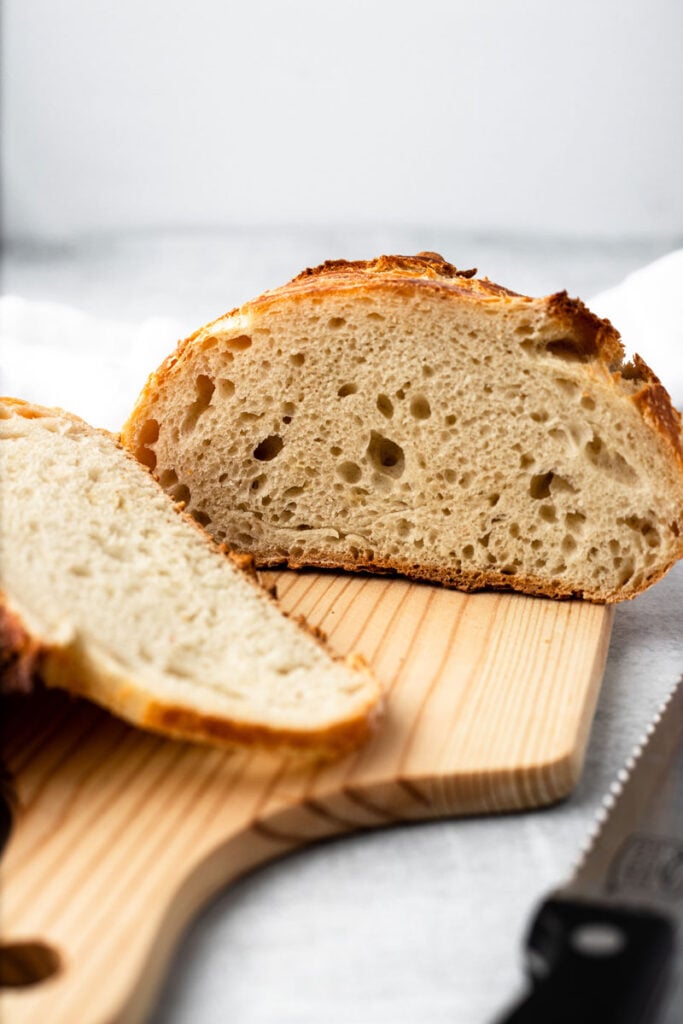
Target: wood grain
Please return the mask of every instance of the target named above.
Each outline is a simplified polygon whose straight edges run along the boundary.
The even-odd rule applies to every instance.
[[[53,691],[31,701],[9,701],[4,756],[15,778],[17,805],[14,827],[2,866],[4,943],[28,943],[5,953],[15,975],[41,969],[40,941],[59,958],[59,969],[37,985],[4,988],[1,1005],[4,1024],[114,1024],[133,1024],[145,1018],[182,929],[207,899],[240,874],[293,848],[321,837],[408,820],[532,807],[555,801],[569,793],[579,774],[607,650],[612,618],[610,609],[593,605],[487,593],[470,595],[398,580],[313,573],[269,573],[284,608],[323,629],[337,652],[362,651],[389,692],[387,719],[368,746],[337,763],[300,765],[287,757],[250,751],[230,752],[170,741],[131,728],[93,706]]]

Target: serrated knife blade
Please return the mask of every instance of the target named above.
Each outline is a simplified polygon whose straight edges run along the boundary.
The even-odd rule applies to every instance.
[[[683,1022],[683,983],[680,946],[683,941],[683,676],[609,791],[572,880],[543,902],[533,920],[526,943],[527,966],[532,988],[520,1004],[497,1024],[673,1024]]]

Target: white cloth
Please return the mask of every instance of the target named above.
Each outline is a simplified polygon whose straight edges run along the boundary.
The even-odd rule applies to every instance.
[[[189,331],[176,320],[158,317],[135,324],[106,321],[61,303],[28,301],[16,296],[0,297],[0,394],[15,396],[43,405],[61,407],[80,416],[92,425],[118,431],[129,413],[147,377],[175,347],[176,342]]]
[[[609,318],[621,334],[628,356],[637,352],[661,379],[678,409],[683,408],[683,317],[681,313],[681,300],[683,296],[683,248],[669,254],[630,275],[619,285],[596,296],[588,304],[597,315]]]
[[[114,430],[120,429],[146,379],[185,334],[194,327],[169,318],[158,317],[135,324],[106,321],[60,303],[28,301],[16,296],[0,297],[0,392],[50,406],[59,406],[77,414],[94,425]],[[680,312],[680,298],[683,293],[683,250],[677,250],[627,277],[621,284],[589,300],[590,309],[610,319],[621,333],[629,355],[637,351],[664,382],[678,408],[683,407],[683,319]]]

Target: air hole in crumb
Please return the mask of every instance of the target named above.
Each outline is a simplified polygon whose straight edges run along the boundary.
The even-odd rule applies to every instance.
[[[550,484],[552,494],[561,493],[576,493],[577,488],[567,479],[555,473]]]
[[[191,493],[189,487],[184,484],[177,484],[168,491],[168,492],[175,502],[183,502],[186,506],[189,504],[191,497]]]
[[[543,423],[547,421],[549,417],[548,411],[544,410],[535,411],[530,414],[530,418],[535,422]]]
[[[474,555],[474,548],[472,544],[468,544],[463,548],[462,553],[464,558],[471,559]]]
[[[361,469],[356,463],[349,461],[345,461],[337,466],[337,473],[342,479],[348,483],[355,484],[361,479],[362,473]]]
[[[500,493],[490,493],[487,498],[488,503],[491,507],[495,507],[498,502],[500,498]]]
[[[343,449],[338,446],[332,446],[330,450],[331,454],[336,457],[337,457],[342,454],[342,450]]]
[[[556,377],[555,379],[558,386],[563,392],[569,396],[574,396],[578,389],[578,384],[572,380],[561,377]]]
[[[511,537],[515,538],[519,537],[520,531],[519,525],[515,521],[509,525],[509,533]]]
[[[526,454],[520,455],[520,468],[525,469],[530,468],[534,464],[535,460],[532,455]]]
[[[447,426],[451,426],[456,423],[457,417],[453,414],[448,414],[444,419],[444,421]]]
[[[375,311],[367,313],[367,319],[371,320],[380,321],[384,321],[385,317],[381,314]]]
[[[623,562],[618,579],[618,584],[622,586],[629,582],[633,575],[635,570],[635,564],[633,558],[629,557]]]
[[[260,474],[252,480],[250,487],[251,491],[257,491],[261,489],[265,484],[267,480],[267,476],[264,474]]]
[[[424,377],[429,378],[433,376],[435,371],[430,365],[426,364],[422,366],[422,372]]]
[[[156,453],[152,449],[144,447],[138,447],[136,450],[136,456],[139,462],[146,466],[151,470],[156,469],[157,459]]]
[[[252,338],[246,335],[241,335],[234,338],[225,340],[225,344],[226,348],[234,352],[237,351],[243,351],[249,348],[252,343]]]
[[[637,478],[637,473],[620,452],[608,450],[599,436],[593,435],[592,439],[585,446],[585,452],[588,458],[596,468],[608,474],[618,481],[625,483],[634,483]]]
[[[451,469],[446,469],[444,472],[444,479],[449,483],[454,483],[457,478],[457,474]]]
[[[204,527],[208,526],[211,522],[211,518],[204,511],[197,509],[189,511],[191,515],[197,523]]]
[[[164,489],[168,489],[178,483],[178,478],[176,472],[172,469],[167,469],[162,472],[159,478],[159,483]]]
[[[215,388],[215,384],[211,378],[204,374],[199,374],[195,380],[196,400],[189,406],[181,427],[182,433],[188,433],[193,431],[199,418],[206,410],[210,405]]]
[[[403,400],[405,397],[405,393],[404,389],[401,388],[396,391],[396,396],[399,400]]]
[[[570,554],[576,549],[577,545],[576,541],[571,534],[566,534],[562,540],[561,549],[564,554]]]
[[[340,387],[337,393],[339,397],[343,398],[357,393],[358,389],[357,385],[353,383],[347,383]]]
[[[333,317],[328,320],[328,328],[335,330],[340,328],[344,326],[346,322],[345,318],[341,317]]]
[[[540,518],[547,522],[555,522],[557,518],[555,507],[549,504],[547,504],[540,507],[539,512]]]
[[[552,355],[568,362],[585,362],[589,359],[589,354],[595,354],[595,351],[590,352],[584,348],[579,340],[567,337],[564,337],[548,341],[545,346],[547,352]],[[593,351],[595,348],[595,344],[593,341],[592,345]]]
[[[233,381],[227,378],[219,378],[217,381],[217,385],[219,397],[225,399],[232,397],[235,391],[235,386]]]
[[[431,409],[429,401],[424,395],[417,394],[413,396],[410,405],[410,413],[415,419],[424,420],[431,416]]]
[[[533,475],[530,481],[529,492],[532,498],[537,499],[542,499],[550,496],[550,486],[553,480],[554,475],[551,471],[544,474]]]
[[[303,353],[300,352],[290,355],[290,363],[295,366],[299,367],[303,365],[305,361],[305,357]]]
[[[414,524],[404,518],[402,518],[397,521],[396,526],[396,531],[399,537],[406,537],[411,531],[414,527]]]
[[[577,512],[573,513],[567,513],[565,516],[565,527],[571,532],[580,532],[583,528],[587,517],[583,513]]]
[[[367,454],[372,465],[380,472],[392,477],[397,478],[401,476],[405,467],[405,456],[402,448],[394,442],[375,431],[371,431]]]
[[[385,418],[390,419],[392,418],[394,410],[393,404],[388,396],[384,394],[379,394],[376,403],[379,411]]]
[[[661,541],[660,535],[655,524],[648,518],[635,515],[617,518],[617,523],[626,525],[633,530],[641,534],[649,547],[657,547]]]
[[[282,450],[284,442],[280,435],[270,435],[258,444],[253,452],[253,457],[260,461],[270,461],[276,457]]]
[[[580,404],[585,410],[591,411],[595,409],[596,403],[592,396],[586,394],[582,396]]]
[[[159,424],[157,420],[153,419],[149,419],[144,422],[140,431],[139,438],[140,444],[144,446],[153,444],[159,439]]]

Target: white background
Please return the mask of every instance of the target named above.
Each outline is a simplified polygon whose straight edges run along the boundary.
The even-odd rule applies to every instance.
[[[247,224],[392,223],[448,226],[469,230],[603,237],[674,235],[683,231],[681,96],[683,92],[683,4],[678,0],[575,0],[571,4],[538,0],[349,0],[333,4],[318,0],[192,0],[6,0],[4,7],[4,138],[5,230],[11,238],[65,239],[108,230]]]

